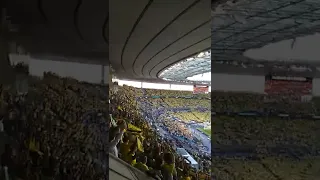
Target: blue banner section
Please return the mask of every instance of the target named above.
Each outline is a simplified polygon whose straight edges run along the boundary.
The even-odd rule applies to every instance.
[[[152,96],[152,98],[156,99],[161,98],[161,96]]]
[[[191,99],[206,99],[210,100],[210,99],[209,97],[201,96],[194,95],[192,96],[167,96],[159,95],[151,96],[145,95],[141,97],[137,97],[140,98],[155,98],[153,99],[162,98],[176,98]]]

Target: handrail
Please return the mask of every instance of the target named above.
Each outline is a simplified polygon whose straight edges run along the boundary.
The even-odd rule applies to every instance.
[[[129,164],[113,155],[109,153],[109,177],[111,173],[112,172],[118,176],[119,178],[116,179],[120,179],[137,180],[154,180],[154,179],[138,169],[135,168]],[[121,165],[127,167],[125,168],[117,169],[113,167],[116,167],[115,162],[121,164]],[[125,173],[126,169],[128,171],[130,171]]]

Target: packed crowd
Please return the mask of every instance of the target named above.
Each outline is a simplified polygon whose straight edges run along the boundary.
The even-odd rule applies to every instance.
[[[166,90],[148,89],[143,89],[142,92],[143,93],[138,95],[141,96],[139,95],[150,96],[156,96],[170,98],[178,98],[176,97],[185,98],[189,98],[187,99],[193,98],[197,98],[201,99],[205,98],[206,99],[210,98],[210,92],[206,94],[192,94],[191,91],[173,90]],[[139,93],[141,93],[140,91]]]
[[[107,112],[107,101],[106,97],[102,92],[105,87],[98,85],[89,85],[70,78],[62,78],[51,73],[45,73],[43,79],[39,79],[35,77],[30,77],[29,82],[29,87],[27,95],[18,96],[13,92],[2,91],[1,99],[4,130],[3,137],[8,140],[2,142],[5,149],[1,157],[2,167],[7,167],[9,179],[20,179],[25,180],[32,179],[36,180],[45,179],[90,179],[95,180],[100,179],[104,179],[108,176],[105,164],[108,152],[107,147],[108,140],[105,138],[108,134],[106,129],[100,129],[103,127],[108,128],[106,121],[102,117],[82,116],[88,111],[95,111],[102,114]]]
[[[262,111],[264,107],[263,105],[264,100],[264,96],[261,94],[248,93],[232,92],[221,92],[217,91],[211,93],[211,99],[213,103],[211,105],[212,109],[210,109],[214,112],[224,112],[235,111],[235,112],[252,110],[261,111]]]
[[[309,147],[308,153],[311,153],[311,149],[316,150],[316,146],[320,151],[320,144],[318,140],[320,136],[317,132],[320,125],[320,121],[316,120],[292,119],[290,120],[278,118],[256,117],[234,117],[220,116],[218,117],[214,117],[212,124],[214,135],[213,144],[220,145],[235,145],[255,147],[259,146],[262,147],[276,147],[274,146],[284,147],[289,146],[296,147],[295,150],[298,150],[298,147]],[[316,151],[312,153],[317,153]]]
[[[289,96],[278,95],[272,94],[270,95],[254,93],[236,92],[221,92],[217,91],[212,93],[212,102],[211,107],[213,112],[234,112],[255,111],[260,112],[266,114],[271,113],[275,113],[280,114],[278,113],[295,114],[317,114],[319,111],[319,98],[314,97],[308,102],[296,101],[292,101]]]
[[[167,114],[171,114],[176,117],[186,122],[193,122],[191,121],[198,122],[205,122],[211,119],[210,112],[206,111],[208,112],[201,112],[194,111],[190,112],[172,112]]]
[[[200,123],[210,120],[210,100],[206,98],[186,98],[182,97],[172,98],[163,97],[161,98],[157,97],[155,98],[149,97],[147,98],[141,98],[138,100],[145,102],[147,102],[154,107],[161,109],[164,111],[168,114],[186,122],[189,122],[194,121]],[[189,97],[191,93],[189,91]]]
[[[269,94],[275,93],[280,94],[289,94],[294,95],[292,94],[308,95],[312,93],[312,82],[298,81],[295,82],[278,80],[274,80],[270,81],[266,81],[266,89],[265,91]],[[289,84],[291,85],[288,85]]]
[[[312,157],[308,157],[302,158],[298,160],[284,157],[270,157],[266,158],[262,158],[258,160],[238,159],[226,159],[222,158],[218,159],[214,159],[213,163],[216,165],[213,168],[214,179],[225,180],[236,180],[240,179],[245,180],[254,180],[258,179],[265,180],[276,180],[280,179],[285,180],[299,180],[297,179],[306,180],[314,180],[318,179],[319,175],[319,158]]]
[[[317,114],[319,105],[319,98],[315,97],[309,102],[289,101],[292,96],[286,97],[280,94],[275,95],[271,98],[264,94],[225,92],[212,92],[212,98],[214,103],[212,103],[212,110],[218,113],[212,118],[213,146],[213,150],[212,154],[214,166],[211,173],[218,179],[304,179],[317,179],[319,176],[318,160],[320,156],[319,132],[317,133],[320,126],[320,122],[315,118],[305,119],[303,115],[311,115],[312,118]],[[229,112],[262,112],[255,115],[250,115],[250,113],[232,114]]]
[[[209,100],[205,99],[195,99],[189,100],[191,99],[177,98],[164,98],[164,102],[170,106],[171,107],[185,107],[194,108],[199,107],[208,108],[209,110],[211,102]],[[189,93],[190,95],[190,92]]]
[[[190,154],[194,157],[196,157],[200,155],[203,156],[210,157],[210,154],[209,149],[207,146],[211,147],[211,143],[207,144],[204,144],[203,141],[199,135],[195,135],[195,130],[193,130],[189,127],[188,127],[183,123],[176,120],[171,119],[170,117],[166,117],[166,115],[164,115],[159,117],[156,121],[152,121],[157,124],[156,128],[160,128],[163,130],[158,130],[159,134],[167,139],[169,139],[173,141],[176,146],[176,147],[183,148]],[[208,139],[207,135],[204,139]],[[201,133],[199,130],[198,134]],[[201,162],[203,160],[200,160],[200,164]]]
[[[293,179],[317,179],[319,170],[318,162],[320,155],[320,145],[318,141],[319,137],[318,130],[320,126],[320,122],[316,120],[294,119],[269,118],[257,117],[236,117],[216,116],[212,122],[213,142],[213,163],[217,165],[213,167],[212,174],[218,179]]]
[[[290,99],[292,101],[297,101],[297,102],[301,101],[301,96],[305,95],[309,95],[312,94],[312,81],[307,81],[309,82],[303,81],[293,81],[273,80],[268,80],[266,81],[266,85],[265,92],[269,95],[274,95],[277,97],[281,97],[281,95],[286,94],[286,97]]]
[[[180,145],[173,139],[165,138],[160,135],[156,128],[150,124],[155,120],[149,121],[153,118],[147,114],[152,111],[153,102],[155,107],[163,105],[160,98],[140,98],[140,104],[137,100],[138,91],[143,91],[144,95],[149,93],[149,96],[159,95],[164,93],[169,94],[173,92],[158,90],[146,90],[138,89],[127,86],[122,86],[110,92],[111,102],[110,106],[112,114],[115,120],[116,124],[111,127],[110,134],[111,143],[115,142],[115,146],[110,152],[142,171],[156,178],[164,179],[168,179],[172,178],[177,179],[209,179],[210,163],[210,158],[201,155],[195,156],[199,162],[203,161],[201,170],[196,172],[184,158],[176,153],[175,148]],[[181,129],[181,131],[174,131],[174,132],[188,136],[188,134],[183,134],[187,129]],[[172,121],[164,121],[168,127],[172,127],[176,125],[171,125]],[[181,94],[186,95],[184,92],[175,91]],[[143,106],[147,104],[152,106]],[[145,109],[145,111],[141,111],[141,109]],[[138,145],[141,141],[141,146]],[[149,111],[146,110],[150,107]]]
[[[169,96],[173,97],[182,96],[180,97],[186,96],[190,96],[190,91],[177,91],[165,90],[149,89],[145,89],[145,95],[150,96],[162,96],[171,97]]]
[[[164,127],[166,127],[169,132],[172,133],[176,133],[190,139],[192,139],[192,132],[186,127],[184,123],[177,121],[172,121],[171,119],[167,118],[166,118],[160,123],[162,123]]]

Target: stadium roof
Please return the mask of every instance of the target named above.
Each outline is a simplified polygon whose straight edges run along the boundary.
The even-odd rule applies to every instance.
[[[71,0],[56,0],[52,1],[36,0],[10,0],[7,4],[7,13],[12,26],[11,39],[21,46],[34,57],[40,57],[44,59],[62,61],[77,61],[90,64],[111,64],[116,71],[118,77],[139,80],[160,80],[156,75],[161,71],[176,62],[180,61],[193,54],[210,48],[211,42],[210,0],[167,0],[157,1],[141,0],[137,1],[131,0],[97,0],[93,1]]]
[[[188,58],[180,62],[175,64],[164,70],[159,73],[159,77],[167,80],[184,82],[182,81],[191,81],[186,78],[191,77],[200,74],[206,73],[211,71],[211,55],[210,50],[208,51],[200,52],[195,55]],[[211,82],[207,82],[205,83],[209,83]]]
[[[268,44],[288,39],[295,38],[299,36],[309,35],[319,31],[320,25],[320,1],[316,0],[248,0],[246,1],[240,1],[233,3],[230,1],[224,1],[224,3],[218,5],[217,3],[212,6],[212,32],[211,53],[213,61],[217,62],[220,61],[236,60],[245,61],[254,61],[243,56],[243,52],[249,49],[261,47]]]
[[[122,78],[153,80],[157,80],[159,72],[167,68],[173,64],[185,59],[196,53],[209,49],[211,44],[211,32],[210,1],[206,0],[181,0],[175,1],[169,0],[155,1],[141,0],[137,1],[128,0],[124,1],[110,1],[110,62],[117,73],[117,77]],[[114,27],[123,27],[121,28],[112,28]]]
[[[78,61],[82,63],[95,64],[108,64],[108,27],[109,21],[108,12],[109,6],[108,1],[102,0],[89,1],[73,0],[56,0],[52,1],[36,0],[9,0],[6,5],[7,17],[10,29],[10,40],[17,42],[17,45],[22,46],[31,56],[38,57],[49,60],[66,61]]]

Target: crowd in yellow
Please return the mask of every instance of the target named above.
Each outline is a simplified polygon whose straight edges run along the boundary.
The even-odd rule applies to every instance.
[[[298,115],[293,118],[276,116],[266,116],[261,115],[253,116],[240,116],[216,115],[212,122],[212,130],[213,134],[212,143],[216,151],[213,160],[214,165],[212,172],[217,179],[289,179],[317,179],[319,176],[319,135],[318,130],[320,126],[320,120],[310,118],[304,119],[303,113],[311,116],[318,113],[320,102],[318,97],[314,97],[310,102],[288,102],[279,96],[277,101],[270,102],[266,100],[267,95],[262,94],[235,92],[212,92],[212,100],[218,103],[212,103],[212,110],[220,113],[225,111],[234,112],[249,111],[263,111],[267,109],[272,111],[290,115]]]
[[[142,96],[141,89],[125,86],[119,87],[116,91],[112,91],[109,93],[111,102],[110,106],[111,108],[112,116],[115,121],[116,126],[110,129],[116,129],[119,127],[124,127],[123,134],[117,146],[119,146],[119,153],[115,155],[142,171],[147,173],[151,176],[166,180],[172,178],[179,180],[197,179],[204,180],[210,179],[209,172],[198,172],[191,168],[189,164],[180,156],[175,152],[174,145],[167,141],[162,140],[157,133],[144,118],[141,116],[139,106],[136,100],[137,95]],[[117,135],[121,135],[121,131],[116,130],[111,132],[111,142],[115,141]]]
[[[82,117],[85,112],[93,110],[102,113],[107,114],[107,99],[104,93],[106,87],[98,85],[80,82],[71,78],[63,78],[51,73],[45,73],[42,79],[35,77],[28,77],[29,84],[28,93],[21,95],[15,93],[10,86],[7,87],[1,86],[1,115],[5,131],[1,134],[2,140],[1,152],[3,150],[2,146],[6,146],[1,159],[2,167],[6,167],[8,170],[7,178],[24,180],[31,179],[35,180],[48,179],[85,179],[90,180],[105,179],[108,171],[97,165],[96,160],[106,161],[108,139],[106,140],[108,123],[102,118],[90,118],[86,120]],[[5,179],[2,172],[0,179]],[[101,127],[105,127],[105,130],[100,131]]]

